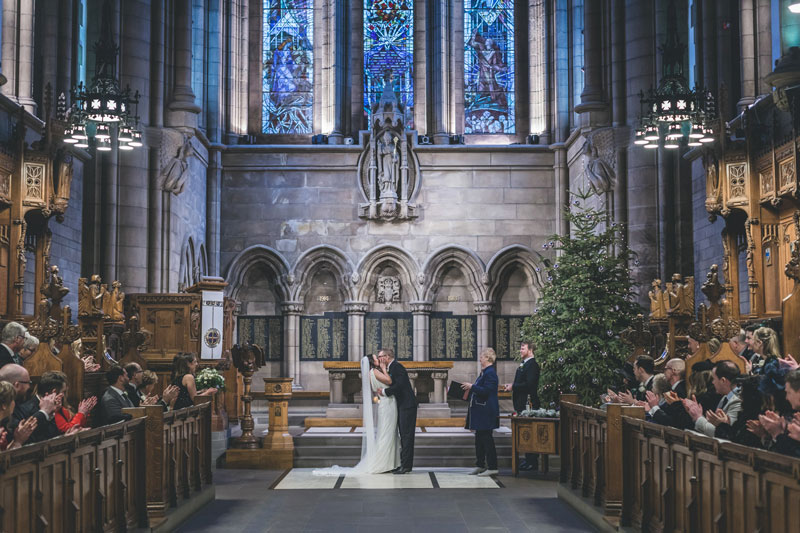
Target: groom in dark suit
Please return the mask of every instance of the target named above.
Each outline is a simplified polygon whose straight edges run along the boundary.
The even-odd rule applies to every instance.
[[[383,349],[378,354],[379,360],[386,362],[389,375],[392,380],[392,385],[384,389],[379,389],[379,393],[388,396],[395,396],[398,410],[398,425],[401,447],[401,466],[394,470],[393,474],[405,474],[411,472],[413,464],[414,442],[417,413],[417,401],[406,370],[400,363],[395,361],[393,349]]]

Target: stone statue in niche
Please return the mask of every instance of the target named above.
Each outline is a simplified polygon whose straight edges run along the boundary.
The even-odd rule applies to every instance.
[[[359,204],[359,217],[371,220],[386,221],[408,220],[417,216],[415,206],[410,201],[419,185],[419,164],[412,147],[413,132],[407,131],[405,127],[405,110],[394,90],[391,71],[387,71],[384,81],[384,87],[380,101],[373,108],[368,141],[358,163],[360,184],[363,195],[367,202]]]
[[[86,278],[79,278],[79,317],[92,316],[105,316],[104,300],[107,292],[106,287],[102,285],[100,275],[92,275],[88,283]]]
[[[391,309],[391,304],[400,302],[401,283],[397,276],[379,276],[377,282],[376,289],[377,295],[376,302],[384,304]]]
[[[597,194],[602,194],[610,190],[615,180],[615,173],[613,169],[599,154],[597,146],[591,139],[587,139],[584,145],[584,156],[586,160],[585,166],[587,179]]]

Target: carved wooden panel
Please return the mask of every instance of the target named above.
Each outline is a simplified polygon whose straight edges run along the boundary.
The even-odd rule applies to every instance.
[[[789,158],[778,163],[779,173],[780,194],[794,193],[797,189],[797,185],[795,163],[793,158]]]
[[[759,173],[760,193],[760,198],[762,202],[771,201],[775,196],[775,179],[773,170],[771,168]]]
[[[523,453],[558,454],[558,419],[548,421],[517,419],[513,427],[513,437],[516,441],[517,451]]]
[[[159,373],[168,372],[171,367],[173,357],[180,352],[194,352],[199,354],[200,339],[192,333],[192,310],[196,305],[199,310],[201,294],[127,294],[126,299],[127,310],[137,309],[139,314],[139,323],[143,329],[150,331],[153,335],[149,345],[141,354],[147,362],[149,368]]]
[[[745,162],[739,163],[730,163],[727,165],[728,187],[728,205],[745,205],[747,202],[747,166]]]
[[[23,172],[24,200],[28,202],[40,203],[44,201],[45,197],[46,166],[44,163],[32,162],[25,162]]]

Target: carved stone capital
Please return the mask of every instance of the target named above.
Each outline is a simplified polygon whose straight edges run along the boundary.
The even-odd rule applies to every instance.
[[[289,301],[281,303],[281,313],[288,315],[300,315],[304,310],[304,303],[297,301]]]
[[[448,373],[444,372],[433,372],[431,375],[432,379],[437,380],[446,380],[448,377]]]
[[[329,375],[330,379],[334,381],[343,381],[347,375],[343,372],[331,372]]]
[[[479,301],[474,303],[474,309],[476,314],[493,314],[495,307],[495,303],[490,301]]]
[[[408,372],[408,376],[410,380],[414,380],[418,378],[419,377],[419,373],[417,372]]]
[[[432,302],[416,301],[418,302],[410,302],[411,310],[413,314],[429,314],[432,310],[432,306],[433,306]]]
[[[363,315],[367,313],[369,305],[369,302],[355,301],[346,301],[345,304],[345,311],[349,314]]]

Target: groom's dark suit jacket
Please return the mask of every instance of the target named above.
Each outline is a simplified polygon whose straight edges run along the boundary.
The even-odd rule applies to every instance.
[[[384,390],[385,394],[396,398],[398,409],[415,409],[417,406],[417,401],[406,370],[398,361],[393,361],[388,368],[388,372],[392,380],[392,384]]]

